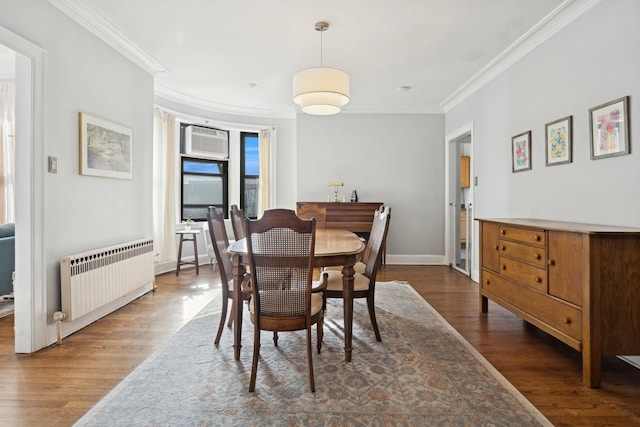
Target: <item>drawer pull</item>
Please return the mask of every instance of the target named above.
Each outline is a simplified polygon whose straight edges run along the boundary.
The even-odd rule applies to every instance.
[[[542,238],[538,235],[535,235],[534,238],[535,241],[540,241],[541,239]]]
[[[486,285],[489,285],[490,284],[490,280],[488,279],[486,279],[485,282]]]
[[[540,276],[536,276],[534,280],[536,283],[540,283],[542,282],[542,278]]]
[[[547,262],[548,265],[551,266],[555,265],[555,261],[551,259],[550,258]]]
[[[564,323],[567,324],[571,324],[572,322],[571,318],[569,317],[565,317],[564,319]]]
[[[503,264],[502,267],[503,270],[506,270],[507,268],[507,266]]]
[[[497,245],[495,245],[495,249],[496,251],[499,250],[499,246]]]
[[[506,247],[504,245],[501,247],[502,251],[506,251]]]
[[[506,230],[502,229],[501,228],[500,232],[503,236],[504,235],[506,234]]]
[[[535,255],[534,253],[534,259],[539,260],[541,259],[541,255],[536,253]]]

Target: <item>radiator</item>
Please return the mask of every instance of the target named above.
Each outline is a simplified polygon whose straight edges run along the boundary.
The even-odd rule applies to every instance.
[[[63,257],[61,261],[61,286],[62,310],[66,315],[66,320],[75,320],[121,298],[134,291],[155,281],[154,264],[153,239],[143,239]]]

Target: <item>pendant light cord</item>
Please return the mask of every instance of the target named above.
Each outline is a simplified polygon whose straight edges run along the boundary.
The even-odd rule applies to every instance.
[[[323,65],[323,32],[325,31],[320,31],[320,66],[322,69]]]

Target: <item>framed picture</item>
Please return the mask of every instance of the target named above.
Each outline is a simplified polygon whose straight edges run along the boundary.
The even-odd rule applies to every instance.
[[[630,153],[629,123],[628,108],[628,96],[626,96],[598,106],[590,109],[590,130],[591,152],[591,159],[595,159],[628,154]]]
[[[531,169],[531,131],[528,131],[512,137],[512,172],[518,172]]]
[[[125,179],[133,179],[133,130],[124,126],[81,112],[79,117],[80,125],[80,175],[86,175]]]
[[[546,166],[563,164],[572,162],[572,115],[564,118],[545,124],[546,135],[545,133],[546,149]]]

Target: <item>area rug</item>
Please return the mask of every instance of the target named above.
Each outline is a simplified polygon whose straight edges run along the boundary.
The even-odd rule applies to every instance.
[[[342,300],[329,300],[322,354],[314,353],[316,393],[309,392],[304,332],[281,333],[278,347],[274,347],[271,333],[263,332],[256,391],[248,393],[253,343],[253,325],[245,316],[241,361],[234,361],[231,330],[226,330],[218,348],[213,343],[219,319],[220,299],[216,299],[174,336],[168,344],[145,361],[77,422],[75,426],[524,426],[551,425],[547,420],[406,283],[386,282],[376,286],[376,311],[383,342],[376,342],[364,301],[356,300],[354,310],[353,346],[352,363],[344,362],[342,310]]]

